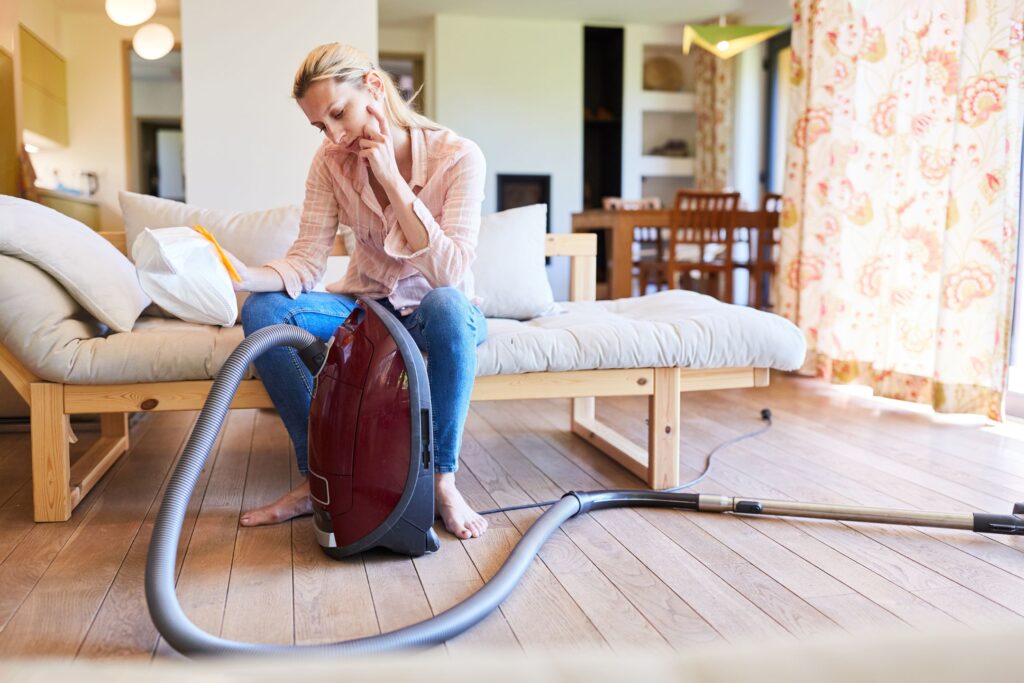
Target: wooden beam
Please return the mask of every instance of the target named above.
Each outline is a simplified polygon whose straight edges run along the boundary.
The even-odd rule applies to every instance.
[[[535,399],[540,398],[563,398],[605,396],[648,395],[652,393],[654,374],[651,368],[635,369],[594,370],[559,372],[542,372],[507,375],[485,376],[476,378],[471,400]]]
[[[643,448],[609,426],[595,419],[584,419],[573,422],[572,431],[599,450],[613,459],[639,478],[646,481],[648,477],[648,454]]]
[[[70,453],[68,429],[64,411],[62,385],[49,383],[32,383],[30,390],[30,404],[33,504],[35,521],[66,521],[70,517],[73,506],[70,495]]]
[[[576,398],[571,399],[571,421],[576,422],[596,419],[596,398],[592,396]]]
[[[41,380],[27,370],[24,366],[4,345],[0,343],[0,371],[26,403],[30,403],[30,385]]]
[[[72,509],[84,497],[128,448],[128,437],[103,436],[94,443],[87,452],[80,457],[70,469],[70,502]]]
[[[545,244],[545,256],[597,256],[597,235],[592,233],[557,233],[546,235]]]
[[[153,412],[183,410],[197,410],[202,408],[213,382],[209,380],[107,385],[63,385],[65,410],[69,414],[108,412]],[[273,408],[273,405],[260,380],[242,380],[231,404],[231,408]]]
[[[126,234],[124,231],[99,231],[98,234],[107,240],[122,253],[127,253]]]
[[[597,297],[596,270],[596,258],[592,256],[572,256],[570,264],[570,288],[569,297],[572,302],[587,301],[595,301]]]
[[[647,482],[651,489],[667,488],[677,486],[679,482],[680,430],[680,371],[676,368],[657,368],[654,372],[654,393],[649,399],[648,432],[648,461]]]
[[[128,417],[127,413],[109,413],[100,415],[101,431],[101,438],[71,466],[70,480],[72,507],[77,506],[79,500],[84,497],[121,455],[127,452],[130,447]]]
[[[700,369],[678,368],[680,378],[679,387],[681,392],[714,390],[736,388],[749,388],[757,386],[765,386],[757,382],[768,381],[763,378],[762,368],[736,368]]]

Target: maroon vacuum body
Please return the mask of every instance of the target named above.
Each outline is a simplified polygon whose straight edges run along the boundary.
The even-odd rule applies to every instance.
[[[317,375],[309,420],[308,445],[309,480],[314,510],[314,525],[318,542],[331,557],[342,557],[381,546],[406,555],[416,556],[435,551],[440,544],[432,526],[434,519],[433,490],[433,450],[429,390],[424,360],[408,332],[394,316],[374,300],[360,299],[358,306],[333,336],[324,366]]]

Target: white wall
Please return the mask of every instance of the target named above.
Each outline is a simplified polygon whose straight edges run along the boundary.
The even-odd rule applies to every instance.
[[[681,50],[682,25],[626,24],[624,28],[623,87],[623,114],[622,197],[635,199],[650,194],[662,194],[671,195],[679,185],[678,179],[654,179],[645,190],[642,182],[641,159],[645,146],[643,139],[643,70],[645,45],[679,45]],[[658,132],[662,143],[666,137],[681,137],[669,134],[663,130]]]
[[[774,111],[775,121],[772,133],[772,141],[774,157],[772,161],[772,186],[768,188],[769,192],[781,194],[785,175],[785,163],[787,152],[788,124],[790,88],[788,77],[791,64],[791,50],[787,48],[779,52],[774,89],[775,94]]]
[[[58,16],[60,42],[57,48],[67,61],[67,89],[70,145],[66,148],[33,154],[33,161],[40,184],[52,184],[54,169],[58,170],[62,183],[77,188],[80,171],[93,171],[99,175],[99,192],[94,198],[100,203],[102,228],[108,230],[121,229],[122,225],[117,197],[118,191],[127,188],[125,97],[123,78],[123,41],[130,41],[137,28],[115,25],[102,11],[88,13],[61,12]],[[176,19],[162,17],[157,20],[168,26],[176,36],[180,36],[180,25]]]
[[[481,148],[488,163],[484,213],[496,210],[496,174],[551,174],[551,225],[553,233],[571,231],[571,214],[582,208],[583,25],[578,22],[475,18],[440,15],[435,18],[435,84],[436,118],[438,122],[475,141]],[[564,259],[553,259],[548,272],[556,299],[568,298],[568,265]]]
[[[378,31],[379,52],[419,53],[423,53],[432,48],[430,42],[432,38],[432,25],[426,22],[420,26],[381,26]]]
[[[734,70],[732,164],[731,176],[735,190],[741,192],[741,203],[744,208],[752,210],[759,206],[762,190],[760,175],[764,153],[765,102],[767,74],[762,65],[765,54],[765,43],[747,49],[732,58]]]
[[[183,68],[186,200],[202,206],[238,210],[264,208],[301,202],[309,163],[323,137],[311,127],[290,95],[294,74],[311,48],[323,43],[337,41],[352,44],[378,59],[377,0],[305,0],[297,5],[271,0],[181,0]]]

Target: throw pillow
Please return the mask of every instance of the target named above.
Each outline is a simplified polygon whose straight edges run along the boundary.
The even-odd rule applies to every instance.
[[[139,284],[135,268],[122,253],[88,226],[54,210],[33,202],[9,196],[0,196],[0,252],[34,264],[54,277],[76,301],[99,321],[117,332],[129,332],[150,300]]]
[[[562,311],[555,302],[545,267],[545,249],[547,205],[536,204],[482,216],[476,259],[472,267],[475,285],[475,294],[483,299],[479,307],[486,317],[526,320]]]

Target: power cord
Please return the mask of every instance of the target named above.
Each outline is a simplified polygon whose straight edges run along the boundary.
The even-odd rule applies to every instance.
[[[765,423],[759,429],[737,436],[718,445],[709,452],[706,459],[704,468],[699,476],[690,481],[669,489],[661,489],[662,492],[676,492],[694,486],[706,478],[710,472],[714,458],[719,451],[744,440],[757,437],[769,430],[772,425],[772,414],[770,409],[764,407],[760,412],[760,419]],[[510,506],[485,510],[477,513],[481,515],[486,515],[519,510],[550,506],[556,504],[559,500],[548,501]]]

